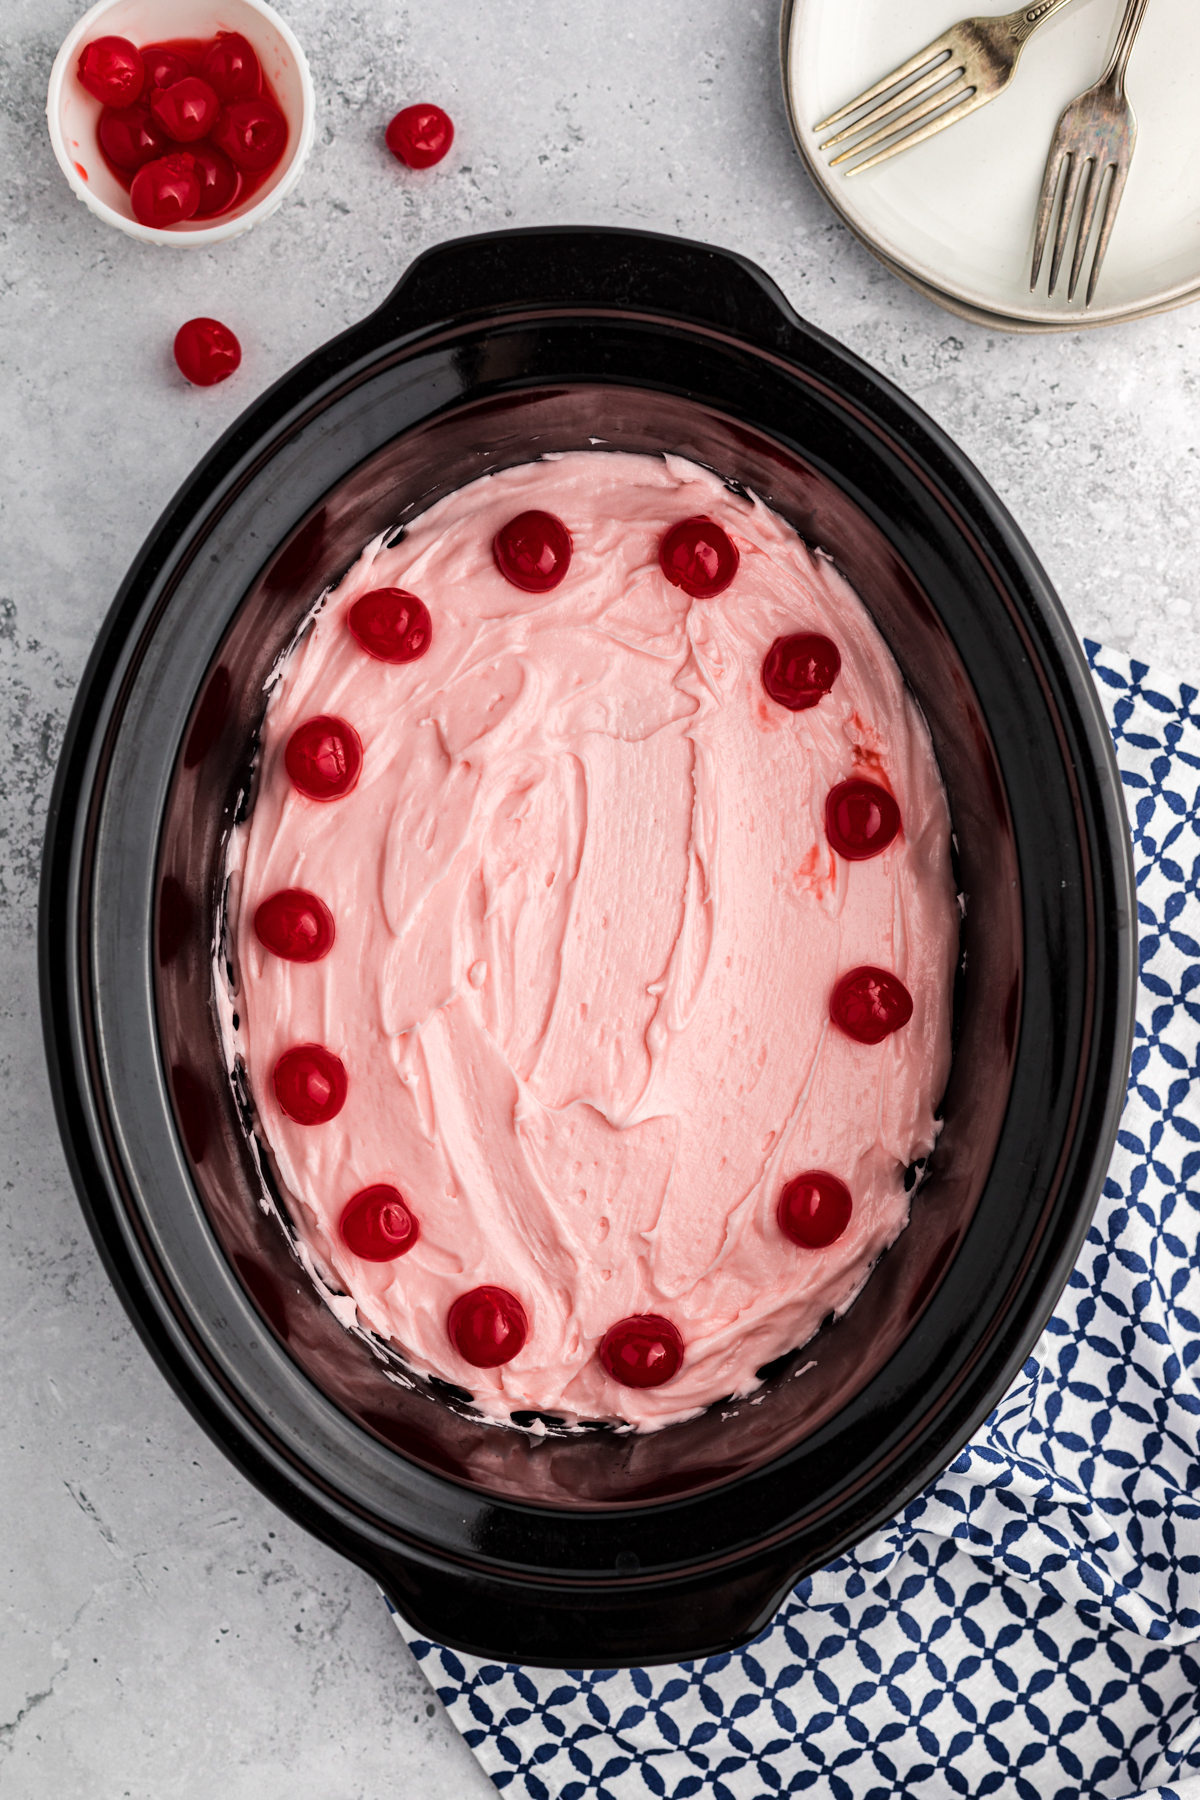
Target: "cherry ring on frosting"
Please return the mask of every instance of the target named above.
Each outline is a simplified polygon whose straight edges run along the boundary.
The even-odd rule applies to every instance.
[[[78,59],[77,72],[80,82],[87,91],[104,105],[122,108],[127,107],[137,100],[143,89],[145,74],[142,58],[136,47],[128,40],[117,36],[105,36],[93,40],[85,46]]]
[[[769,697],[792,712],[814,707],[831,690],[840,670],[841,660],[837,646],[824,635],[812,633],[802,633],[776,639],[768,651],[762,667],[762,683]]]
[[[282,959],[308,964],[318,961],[327,955],[335,940],[335,926],[333,916],[325,902],[308,890],[293,888],[276,892],[260,903],[254,914],[254,929],[261,945]]]
[[[493,556],[500,573],[513,585],[524,591],[537,593],[548,592],[558,586],[566,575],[572,556],[572,540],[566,525],[554,515],[536,510],[520,514],[501,527],[493,540]]]
[[[197,386],[212,386],[236,372],[241,360],[241,347],[236,335],[222,323],[214,319],[200,317],[186,321],[177,333],[174,342],[174,356],[178,367],[188,381]]]
[[[430,646],[432,628],[428,609],[418,597],[399,588],[383,588],[369,591],[353,604],[346,620],[351,634],[366,652],[379,660],[396,664],[406,664],[423,656]]]
[[[403,1196],[393,1185],[379,1184],[361,1190],[352,1197],[342,1212],[338,1228],[343,1241],[353,1254],[366,1261],[387,1262],[409,1253],[420,1236],[419,1223]]]
[[[411,168],[422,169],[432,166],[441,160],[451,148],[454,136],[454,127],[449,115],[440,106],[418,103],[402,109],[390,120],[385,133],[385,143],[394,156]]]
[[[310,799],[325,802],[342,798],[355,788],[361,768],[363,751],[358,734],[347,721],[328,715],[318,715],[306,721],[294,731],[288,742],[285,757],[287,772],[296,789]]]
[[[668,580],[695,598],[705,599],[713,598],[729,586],[737,571],[740,559],[736,547],[721,526],[701,515],[679,522],[667,531],[660,542],[658,556],[661,569]]]
[[[612,1325],[605,1334],[598,1352],[600,1360],[609,1375],[622,1386],[643,1389],[662,1386],[676,1375],[684,1360],[684,1345],[679,1331],[671,1321],[659,1315],[646,1314],[627,1317]]]
[[[481,1286],[457,1297],[449,1310],[447,1328],[451,1341],[464,1360],[475,1367],[492,1368],[508,1363],[519,1353],[528,1336],[528,1319],[521,1301],[509,1291],[497,1286]]]
[[[346,1100],[348,1084],[345,1067],[336,1055],[321,1045],[308,1043],[294,1046],[284,1051],[277,1061],[273,1073],[273,1084],[277,1100],[283,1112],[296,1123],[308,1126],[327,1123],[340,1112]]]
[[[777,1220],[782,1233],[796,1244],[808,1248],[824,1248],[841,1237],[850,1220],[853,1208],[850,1192],[841,1180],[826,1171],[808,1171],[788,1181],[781,1192],[777,1209]]]
[[[913,1011],[912,999],[906,987],[894,974],[874,966],[860,966],[843,975],[834,987],[830,1002],[830,1018],[848,1037],[863,1045],[875,1045],[908,1023]]]
[[[877,784],[866,779],[854,778],[836,785],[827,796],[825,812],[826,835],[831,847],[846,860],[863,861],[879,855],[891,845],[900,830],[901,818],[898,804],[889,792]]]

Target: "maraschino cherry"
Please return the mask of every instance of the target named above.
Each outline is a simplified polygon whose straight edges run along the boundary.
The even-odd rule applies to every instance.
[[[371,656],[385,662],[400,664],[412,662],[425,654],[431,641],[431,622],[428,610],[418,597],[399,588],[381,588],[364,594],[350,609],[347,620],[349,630],[361,647]]]
[[[195,72],[186,58],[167,46],[151,45],[142,48],[140,52],[145,72],[145,93],[150,93],[156,88],[167,88],[189,76]]]
[[[837,982],[830,1000],[830,1018],[847,1036],[860,1044],[875,1045],[908,1023],[913,1011],[912,999],[906,987],[893,973],[871,966],[863,966],[850,971]]]
[[[346,1100],[348,1085],[346,1070],[340,1059],[326,1048],[317,1044],[301,1044],[288,1049],[278,1058],[273,1073],[273,1084],[277,1100],[285,1115],[297,1123],[308,1126],[327,1123],[340,1112]]]
[[[200,73],[226,105],[259,98],[262,87],[262,72],[258,57],[245,37],[235,32],[220,32],[203,57]]]
[[[762,683],[769,697],[792,712],[814,707],[831,690],[840,670],[841,660],[837,646],[823,634],[793,634],[774,641],[762,666]]]
[[[495,1286],[481,1286],[458,1297],[450,1308],[447,1324],[450,1339],[464,1360],[476,1367],[491,1368],[505,1364],[518,1354],[528,1335],[527,1315],[519,1299],[509,1291]]]
[[[900,810],[893,796],[878,784],[864,779],[854,778],[836,785],[827,796],[825,812],[826,835],[831,847],[846,860],[861,861],[875,857],[887,849],[897,836],[901,823]]]
[[[713,598],[730,585],[739,567],[739,553],[727,534],[718,524],[704,517],[693,517],[676,524],[663,537],[659,546],[659,564],[667,579],[693,597],[703,599]]]
[[[288,126],[252,45],[238,32],[220,32],[210,40],[147,45],[140,49],[120,39],[95,40],[81,56],[80,77],[84,81],[89,67],[121,71],[137,58],[137,101],[132,104],[133,82],[110,86],[111,97],[98,120],[98,136],[108,164],[131,194],[131,206],[138,221],[161,229],[219,217],[251,195],[269,178],[287,150]],[[182,177],[183,164],[169,162],[173,146],[187,146],[199,188],[199,200],[193,209],[191,183]],[[142,168],[167,162],[139,184],[135,200],[131,180]]]
[[[845,1230],[853,1211],[851,1193],[842,1181],[825,1171],[809,1171],[790,1180],[781,1191],[776,1217],[781,1230],[793,1243],[809,1248],[823,1248],[837,1240]]]
[[[335,940],[335,926],[332,914],[323,900],[308,890],[293,888],[276,892],[259,905],[254,916],[254,932],[263,946],[282,959],[312,964],[327,955]]]
[[[381,1184],[363,1189],[354,1195],[343,1210],[339,1224],[340,1235],[351,1252],[366,1261],[386,1263],[408,1253],[419,1239],[419,1222],[401,1193],[394,1186]]]
[[[200,204],[201,189],[190,153],[184,151],[167,155],[144,164],[133,177],[130,192],[132,209],[137,220],[150,227],[166,228],[194,217]]]
[[[199,77],[188,75],[168,87],[154,90],[150,102],[151,114],[155,121],[174,142],[191,144],[207,136],[216,122],[220,111],[220,102],[213,88]]]
[[[658,1315],[646,1314],[627,1317],[609,1328],[600,1344],[599,1357],[608,1374],[622,1386],[640,1389],[657,1387],[669,1381],[678,1371],[683,1362],[684,1346],[679,1332],[671,1321]]]
[[[166,133],[152,120],[148,106],[140,105],[123,108],[107,108],[101,114],[97,130],[98,138],[103,152],[116,168],[132,174],[149,162],[164,155],[170,149]]]
[[[400,160],[413,169],[424,169],[437,163],[447,154],[453,142],[454,126],[448,114],[440,107],[430,104],[416,104],[403,109],[393,117],[386,129],[385,140],[388,148]]]
[[[234,202],[242,183],[242,177],[225,154],[206,141],[194,145],[191,151],[194,161],[194,169],[201,186],[201,200],[195,216],[199,218],[211,217],[228,209]]]
[[[235,372],[241,361],[241,346],[235,334],[218,320],[199,317],[188,321],[177,332],[174,342],[174,354],[177,365],[188,381],[197,386],[212,386]]]
[[[500,573],[513,585],[524,591],[538,593],[547,592],[558,586],[566,575],[572,555],[572,540],[566,525],[554,515],[539,511],[528,511],[513,518],[498,531],[493,542],[493,556]]]
[[[237,102],[222,111],[211,134],[214,144],[243,172],[258,173],[272,168],[279,160],[287,143],[288,127],[282,114],[269,101],[260,98]]]
[[[122,108],[132,105],[143,91],[145,76],[142,58],[136,47],[126,39],[115,36],[106,36],[91,41],[80,54],[77,65],[78,78],[86,90],[104,105]]]
[[[356,786],[362,763],[362,745],[357,733],[349,723],[333,716],[319,715],[308,720],[291,735],[285,754],[285,765],[294,786],[310,799],[331,802],[349,793]]]

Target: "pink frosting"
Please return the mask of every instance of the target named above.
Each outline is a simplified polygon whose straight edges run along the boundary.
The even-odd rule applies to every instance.
[[[950,993],[958,940],[947,806],[926,727],[866,609],[832,565],[765,507],[687,461],[594,451],[551,458],[478,480],[430,508],[393,550],[372,542],[283,662],[267,710],[254,812],[230,843],[236,1030],[229,1029],[303,1240],[319,1272],[413,1367],[461,1384],[497,1420],[521,1408],[655,1429],[757,1385],[756,1371],[846,1308],[909,1216],[903,1171],[933,1148],[950,1058]],[[345,798],[321,804],[294,791],[283,764],[289,734],[314,714],[335,714],[353,724],[364,746],[361,779]],[[850,864],[830,851],[823,824],[828,789],[856,774],[888,786],[901,807],[902,833],[883,855]],[[569,574],[551,593],[526,594],[500,576],[491,553],[496,530],[528,508],[557,514],[574,540]],[[488,1371],[464,1362],[446,1332],[451,1303],[478,1285],[502,1286],[522,1301],[530,1335],[513,1361]],[[662,576],[656,548],[669,525],[698,513],[720,522],[741,554],[734,583],[714,600],[694,600]],[[416,592],[432,615],[432,645],[420,661],[390,665],[365,654],[346,626],[353,600],[385,585]],[[876,1047],[853,1043],[828,1020],[836,978],[861,963],[893,970],[913,996],[911,1022]],[[606,1329],[628,1315],[670,1318],[686,1347],[681,1371],[658,1389],[619,1387],[596,1357]],[[300,1126],[280,1112],[270,1074],[286,1047],[321,1042],[345,1063],[349,1096],[332,1122]],[[819,631],[839,646],[842,672],[819,706],[792,714],[765,695],[760,666],[775,638]],[[342,1244],[337,1221],[354,1193],[379,1182],[399,1188],[420,1222],[419,1242],[393,1263],[363,1262]],[[781,1233],[775,1213],[783,1184],[809,1168],[837,1174],[854,1197],[849,1228],[827,1249],[801,1249]],[[256,905],[285,887],[315,891],[336,920],[333,950],[310,965],[281,960],[254,935]]]

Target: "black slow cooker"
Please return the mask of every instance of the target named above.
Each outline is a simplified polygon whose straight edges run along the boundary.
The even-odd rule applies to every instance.
[[[1029,546],[976,470],[912,403],[827,336],[804,324],[759,269],[726,251],[644,233],[552,228],[463,239],[421,256],[379,310],[301,364],[241,415],[167,508],[124,582],[88,667],[70,723],[51,807],[42,892],[41,959],[46,1042],[61,1127],[82,1203],[111,1276],[153,1356],[194,1414],[244,1473],[307,1528],[368,1570],[411,1623],[442,1642],[502,1660],[591,1667],[689,1658],[729,1648],[759,1632],[794,1581],[860,1539],[944,1468],[1001,1395],[1043,1327],[1079,1249],[1104,1174],[1123,1097],[1133,1018],[1136,914],[1128,836],[1112,747],[1078,644]],[[682,454],[753,490],[835,561],[867,603],[926,715],[949,795],[964,915],[945,1125],[904,1231],[846,1316],[767,1370],[755,1401],[646,1436],[484,1425],[464,1389],[403,1379],[382,1347],[342,1328],[296,1260],[244,1100],[225,1070],[213,1012],[213,961],[227,832],[246,800],[267,675],[304,611],[368,540],[486,470],[588,446]]]

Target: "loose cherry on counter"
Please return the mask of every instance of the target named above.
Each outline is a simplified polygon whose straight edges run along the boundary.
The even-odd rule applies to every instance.
[[[351,1252],[366,1261],[388,1262],[406,1254],[417,1242],[420,1234],[419,1223],[403,1196],[394,1186],[381,1184],[363,1189],[354,1195],[343,1210],[339,1224],[340,1235]]]
[[[425,654],[431,641],[431,622],[428,610],[418,597],[399,588],[383,588],[370,591],[354,603],[349,612],[347,622],[349,630],[362,649],[374,658],[388,663],[405,664],[416,660]]]
[[[211,217],[228,209],[235,201],[242,184],[242,177],[225,154],[207,141],[192,145],[191,151],[194,161],[194,168],[201,187],[201,200],[195,216],[199,218]]]
[[[271,169],[279,160],[287,144],[288,130],[286,121],[277,108],[265,99],[253,99],[235,103],[221,111],[211,135],[214,143],[243,172],[258,173]]]
[[[188,75],[166,88],[155,89],[151,94],[150,107],[152,118],[175,143],[191,144],[208,136],[220,114],[220,102],[213,88],[198,76]]]
[[[684,1346],[679,1331],[671,1321],[659,1315],[632,1315],[619,1321],[608,1329],[600,1345],[599,1358],[609,1375],[622,1386],[640,1389],[657,1387],[671,1380],[681,1367],[684,1356]]]
[[[454,136],[453,122],[443,108],[430,104],[415,104],[403,109],[394,116],[386,128],[385,139],[388,148],[398,159],[414,169],[423,169],[438,163],[451,148]]]
[[[241,361],[241,347],[235,334],[218,320],[200,317],[187,321],[177,332],[174,342],[174,355],[177,364],[186,379],[194,385],[210,386],[226,378],[236,370]]]
[[[201,190],[191,154],[184,151],[167,155],[144,164],[133,177],[130,190],[131,205],[136,219],[142,224],[157,228],[166,228],[194,217],[199,207]]]
[[[100,116],[97,132],[101,147],[110,162],[117,168],[131,174],[149,162],[164,155],[169,149],[169,141],[165,133],[154,121],[147,106],[140,104],[122,108],[106,108]]]
[[[508,1290],[493,1286],[481,1286],[458,1297],[450,1308],[447,1324],[450,1339],[463,1359],[475,1367],[492,1368],[508,1363],[522,1349],[528,1334],[528,1319],[520,1300]]]
[[[327,1123],[340,1112],[346,1100],[348,1085],[345,1067],[339,1058],[322,1045],[302,1044],[287,1049],[279,1058],[273,1071],[273,1084],[277,1100],[284,1114],[298,1124],[309,1126]]]
[[[91,41],[80,54],[77,65],[78,78],[86,90],[104,105],[123,108],[135,102],[143,90],[145,75],[142,58],[136,47],[126,39],[115,36],[106,36]]]
[[[523,591],[538,593],[547,592],[558,586],[566,575],[572,556],[572,540],[566,525],[556,516],[540,511],[528,511],[513,518],[498,531],[493,542],[493,556],[497,567],[506,580]]]
[[[196,72],[186,58],[168,46],[150,45],[142,48],[140,52],[145,73],[145,91],[148,95],[155,88],[167,88]]]
[[[279,891],[270,896],[257,907],[254,917],[255,934],[263,946],[282,959],[303,963],[313,963],[327,955],[335,940],[335,926],[333,916],[325,902],[310,891],[293,888]]]
[[[901,823],[900,810],[893,796],[878,784],[864,779],[854,778],[836,785],[827,796],[825,812],[826,835],[831,847],[846,860],[861,861],[875,857],[887,849],[898,835]]]
[[[836,1176],[824,1171],[808,1171],[794,1178],[783,1187],[778,1204],[777,1218],[780,1229],[792,1242],[807,1248],[824,1248],[838,1239],[843,1233],[851,1218],[853,1207],[849,1189]]]
[[[695,517],[677,523],[662,537],[658,553],[660,566],[667,579],[695,598],[712,599],[730,585],[739,567],[739,553],[725,531],[716,523],[704,517]]]
[[[347,721],[328,715],[319,715],[306,721],[290,737],[285,754],[285,766],[294,786],[307,797],[319,801],[333,801],[349,793],[356,786],[362,763],[362,745],[357,733]]]
[[[906,987],[893,973],[871,966],[863,966],[850,971],[837,982],[830,1000],[830,1018],[847,1036],[860,1044],[875,1045],[908,1023],[913,1011],[912,999]]]
[[[762,683],[769,697],[792,712],[814,707],[830,691],[840,671],[841,659],[837,646],[824,635],[804,633],[776,639],[768,652],[762,667]]]
[[[235,32],[220,32],[205,54],[201,66],[201,73],[225,105],[259,98],[262,87],[262,74],[260,62],[253,48],[244,36]]]

